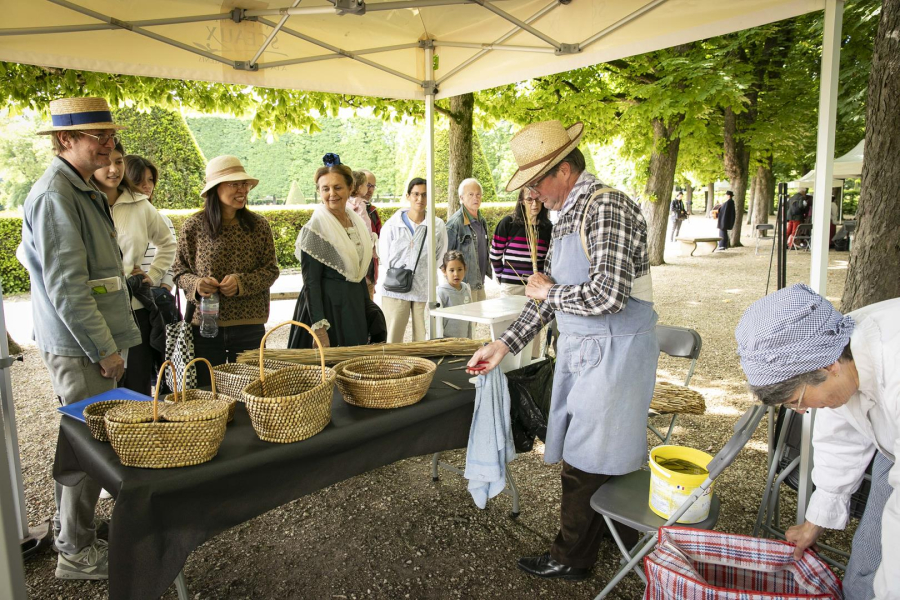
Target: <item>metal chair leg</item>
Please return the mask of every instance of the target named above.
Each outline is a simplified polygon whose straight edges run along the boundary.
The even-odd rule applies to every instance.
[[[183,568],[177,576],[174,581],[178,596],[179,600],[190,600],[190,598],[184,575]]]
[[[615,542],[624,558],[623,563],[629,561],[632,557],[631,551],[626,547],[620,535],[615,526],[614,522],[608,517],[605,514],[603,517],[606,524],[613,537]],[[646,586],[647,582],[646,577],[636,564],[633,569]]]
[[[506,480],[512,502],[512,510],[509,516],[513,519],[517,519],[520,513],[519,496],[518,489],[512,474],[507,465],[506,474]]]
[[[434,482],[439,481],[439,461],[441,453],[438,452],[433,455],[432,460],[432,479]]]

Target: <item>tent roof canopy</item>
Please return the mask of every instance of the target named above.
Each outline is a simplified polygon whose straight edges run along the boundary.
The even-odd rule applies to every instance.
[[[744,0],[724,3],[719,0],[371,0],[285,0],[268,2],[256,0],[32,0],[28,2],[5,2],[0,60],[29,64],[124,74],[406,99],[422,99],[433,90],[438,99],[591,65],[737,31],[823,9],[825,0]],[[425,48],[432,46],[439,63],[433,81],[426,81]]]
[[[858,178],[861,177],[863,163],[864,149],[864,140],[861,140],[854,148],[842,156],[835,159],[833,163],[833,176],[834,178],[832,187],[842,187],[844,179]],[[811,186],[815,184],[815,179],[816,171],[813,169],[799,179],[790,183],[790,185],[801,186]]]

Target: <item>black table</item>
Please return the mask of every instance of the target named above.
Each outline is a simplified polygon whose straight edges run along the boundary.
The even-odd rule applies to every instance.
[[[191,551],[218,533],[319,489],[405,458],[466,447],[476,393],[463,370],[450,372],[447,364],[439,366],[431,387],[424,399],[413,406],[388,410],[363,409],[346,404],[335,387],[331,423],[320,433],[304,441],[288,444],[263,443],[255,434],[244,406],[240,402],[216,458],[206,463],[191,467],[155,470],[123,467],[109,443],[94,441],[84,423],[62,417],[53,473],[57,482],[71,484],[79,471],[89,474],[116,498],[110,526],[109,553],[109,598],[154,599],[162,595],[177,577]],[[464,389],[456,391],[440,381],[447,380]]]

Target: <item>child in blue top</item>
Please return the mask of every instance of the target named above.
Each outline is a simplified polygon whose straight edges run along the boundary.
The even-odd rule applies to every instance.
[[[464,258],[460,251],[452,250],[445,253],[443,263],[440,268],[446,279],[438,288],[437,293],[442,307],[451,307],[471,303],[472,299],[470,286],[463,281],[466,274],[466,266]],[[443,320],[443,337],[472,338],[474,331],[474,324],[456,319],[444,319]]]

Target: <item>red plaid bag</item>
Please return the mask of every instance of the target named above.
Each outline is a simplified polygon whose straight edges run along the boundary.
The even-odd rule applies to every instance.
[[[644,566],[648,581],[643,600],[774,600],[817,599],[843,600],[841,583],[827,565],[812,551],[807,551],[799,562],[793,559],[793,545],[780,541],[681,527],[661,527],[659,531],[659,540],[656,549],[645,558]]]

